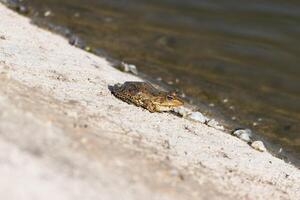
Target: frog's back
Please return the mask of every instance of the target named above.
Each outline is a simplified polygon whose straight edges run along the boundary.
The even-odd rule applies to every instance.
[[[117,97],[129,103],[135,103],[135,101],[141,100],[147,96],[152,96],[155,92],[156,89],[148,83],[144,82],[126,82],[123,84],[117,84],[112,87],[112,93]]]
[[[125,82],[125,83],[121,85],[119,84],[118,86],[118,84],[113,87],[113,92],[120,93],[126,93],[131,95],[135,95],[139,93],[146,93],[154,96],[160,92],[150,84],[146,82]]]

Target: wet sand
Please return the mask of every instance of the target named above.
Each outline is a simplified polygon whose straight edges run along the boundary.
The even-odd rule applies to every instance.
[[[270,199],[298,199],[300,195],[300,174],[298,169],[266,152],[256,151],[244,142],[226,133],[202,124],[183,119],[168,113],[150,113],[144,109],[129,105],[117,99],[110,92],[107,86],[120,82],[140,79],[116,70],[104,59],[69,45],[66,39],[30,24],[30,20],[17,14],[0,4],[0,82],[0,176],[0,195],[1,199],[156,199]]]

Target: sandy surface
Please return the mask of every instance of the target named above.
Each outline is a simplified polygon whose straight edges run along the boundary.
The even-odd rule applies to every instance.
[[[167,113],[150,113],[144,109],[129,105],[115,98],[108,89],[108,85],[131,80],[138,80],[138,78],[118,71],[110,66],[104,58],[100,58],[69,45],[66,39],[31,25],[30,20],[17,14],[0,4],[0,168],[0,199],[124,199],[276,199],[300,199],[300,175],[299,170],[266,152],[260,153],[235,137],[202,124],[186,120]]]

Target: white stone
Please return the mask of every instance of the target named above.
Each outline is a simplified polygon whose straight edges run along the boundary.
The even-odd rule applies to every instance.
[[[45,12],[44,15],[45,17],[49,17],[48,16],[52,15],[52,12],[49,10]]]
[[[186,117],[191,113],[191,110],[182,106],[178,107],[176,107],[172,109],[173,111],[174,112],[185,118]]]
[[[266,152],[267,151],[266,147],[265,147],[263,142],[261,141],[254,141],[251,145],[253,148],[257,150],[262,152]]]
[[[219,130],[225,130],[225,128],[221,125],[214,119],[210,119],[207,124],[209,126]]]
[[[250,136],[246,133],[244,133],[242,134],[238,137],[242,140],[246,142],[250,142],[251,140]]]
[[[232,134],[237,137],[246,142],[250,142],[251,141],[252,131],[249,129],[237,129],[239,130],[235,130]]]
[[[205,117],[202,113],[198,112],[193,112],[186,117],[195,121],[203,123],[207,122],[208,118]]]
[[[124,62],[122,62],[120,68],[121,70],[125,72],[129,72],[135,75],[138,75],[137,67],[136,66],[132,64],[128,64]]]

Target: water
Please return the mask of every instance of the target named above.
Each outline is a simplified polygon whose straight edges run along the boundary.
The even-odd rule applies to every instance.
[[[92,47],[103,49],[113,57],[123,61],[137,65],[140,71],[154,78],[162,77],[164,82],[174,82],[173,86],[183,91],[192,98],[195,103],[204,105],[213,104],[220,115],[224,116],[229,124],[233,123],[237,126],[249,127],[254,130],[264,139],[272,143],[274,152],[283,147],[282,155],[289,155],[292,162],[300,163],[300,79],[300,31],[300,2],[291,0],[266,0],[238,1],[228,0],[224,1],[208,0],[87,0],[25,0],[29,5],[38,10],[42,18],[45,11],[50,10],[52,14],[46,18],[50,22],[68,27],[76,34],[80,36]]]

